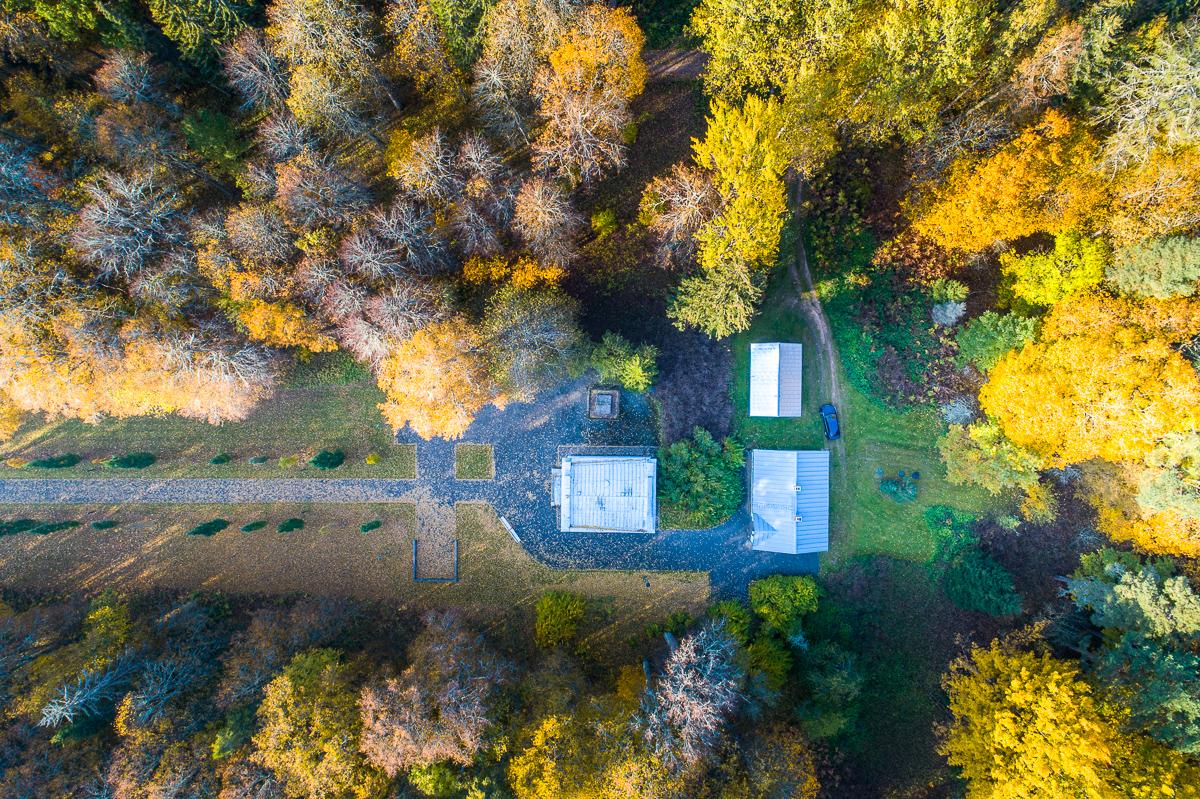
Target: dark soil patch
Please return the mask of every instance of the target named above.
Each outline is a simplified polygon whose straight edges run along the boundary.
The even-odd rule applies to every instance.
[[[651,393],[660,405],[659,422],[663,446],[690,436],[695,426],[706,428],[717,440],[727,436],[731,430],[732,416],[732,402],[729,385],[732,373],[732,354],[728,342],[715,340],[695,331],[681,332],[669,327],[664,333],[660,344],[660,377]]]

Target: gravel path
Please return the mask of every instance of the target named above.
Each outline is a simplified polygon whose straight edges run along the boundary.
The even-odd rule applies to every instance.
[[[551,472],[559,445],[653,445],[656,437],[652,413],[643,395],[622,394],[622,418],[616,422],[589,421],[584,410],[590,382],[581,378],[532,401],[482,412],[462,440],[494,445],[497,479],[490,481],[459,481],[454,479],[454,442],[422,441],[403,430],[397,440],[417,444],[418,477],[413,480],[353,479],[138,479],[0,479],[0,502],[13,504],[246,503],[280,502],[313,503],[416,502],[418,519],[434,519],[436,510],[460,501],[487,501],[514,527],[526,551],[550,567],[568,569],[696,570],[710,572],[713,591],[719,595],[743,595],[749,580],[770,573],[816,573],[817,555],[780,555],[753,551],[748,548],[749,520],[744,511],[719,527],[703,530],[661,531],[655,534],[559,533],[550,499]],[[419,537],[443,538],[439,530],[418,530]]]

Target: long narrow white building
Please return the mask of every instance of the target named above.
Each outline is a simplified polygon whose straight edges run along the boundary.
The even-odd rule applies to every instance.
[[[750,355],[750,386],[749,415],[753,417],[797,417],[802,415],[802,345],[798,343],[752,343]]]

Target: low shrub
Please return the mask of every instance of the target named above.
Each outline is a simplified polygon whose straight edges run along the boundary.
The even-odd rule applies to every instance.
[[[284,469],[288,469],[293,468],[298,465],[300,459],[298,455],[280,456],[278,463],[279,468]]]
[[[749,586],[750,608],[761,619],[767,629],[790,635],[801,617],[817,610],[820,592],[816,583],[810,576],[773,575],[753,582]]]
[[[786,682],[793,663],[791,651],[787,644],[778,638],[769,634],[762,633],[747,647],[746,652],[751,672],[762,676],[767,687],[773,691],[780,691]]]
[[[744,603],[736,599],[726,599],[718,602],[708,608],[707,614],[711,618],[724,621],[726,631],[741,645],[745,646],[749,643],[752,623],[752,616]]]
[[[591,365],[599,374],[601,383],[616,383],[629,390],[642,392],[649,389],[658,373],[657,362],[658,351],[654,346],[646,344],[636,347],[617,333],[608,332],[604,334],[600,342],[593,351],[591,358]]]
[[[246,533],[253,532],[265,528],[268,523],[266,520],[258,520],[245,524],[239,528],[241,532]]]
[[[148,467],[156,462],[156,456],[148,452],[136,452],[114,457],[107,461],[107,465],[115,468],[128,469],[142,469]]]
[[[360,526],[360,531],[363,533],[368,533],[380,528],[382,525],[382,521],[377,519],[365,523]]]
[[[602,238],[611,234],[618,228],[618,223],[616,214],[613,209],[609,208],[594,213],[591,218],[591,226],[593,231],[597,237]]]
[[[261,455],[259,456],[255,456],[248,459],[248,463],[254,465],[262,465],[267,463],[270,457]]]
[[[187,532],[188,536],[198,536],[209,537],[225,529],[229,526],[230,522],[221,518],[216,518],[198,525]]]
[[[459,777],[458,771],[448,762],[436,762],[431,764],[412,766],[407,773],[407,778],[411,785],[421,794],[432,799],[448,799],[459,795],[464,787]]]
[[[29,461],[23,458],[14,456],[6,459],[4,462],[6,466],[15,469],[20,469],[28,466]]]
[[[339,450],[322,450],[315,455],[308,463],[318,469],[325,470],[334,469],[342,465],[345,459],[344,451]]]
[[[223,451],[216,454],[209,462],[210,465],[223,465],[228,463],[232,460],[232,456],[228,453]]]
[[[212,745],[211,754],[212,760],[221,760],[232,754],[251,739],[255,730],[256,716],[254,706],[246,705],[231,710],[226,716],[224,723],[215,736]]]
[[[91,528],[98,531],[111,529],[117,526],[119,522],[109,519],[104,520],[98,520],[90,523]]]
[[[1010,616],[1021,612],[1021,599],[1015,588],[1012,575],[989,555],[978,549],[971,549],[958,558],[947,567],[942,577],[942,587],[947,597],[958,607],[997,616]]]
[[[290,533],[290,532],[302,529],[305,525],[304,520],[299,518],[289,518],[280,523],[277,528],[279,533]]]
[[[660,451],[660,471],[659,492],[665,512],[676,508],[686,512],[692,525],[699,527],[711,527],[730,517],[742,505],[744,498],[744,481],[742,476],[745,459],[744,450],[738,442],[728,437],[719,444],[707,430],[696,426],[692,440],[679,441]]]
[[[29,533],[35,535],[46,535],[51,533],[74,528],[79,527],[81,522],[73,520],[67,520],[58,522],[43,522],[28,530]]]
[[[550,648],[568,643],[576,637],[579,623],[583,618],[586,607],[584,599],[580,594],[564,592],[548,592],[540,597],[536,605],[535,639],[538,645],[545,648]]]
[[[38,520],[25,518],[11,519],[13,520],[0,521],[0,536],[10,535],[27,532],[37,527],[40,523]]]
[[[69,468],[78,464],[82,460],[78,454],[71,453],[51,457],[32,460],[27,463],[27,466],[31,468],[48,469],[54,469]]]
[[[378,453],[369,453],[364,460],[367,465],[375,465],[381,462],[382,458]]]

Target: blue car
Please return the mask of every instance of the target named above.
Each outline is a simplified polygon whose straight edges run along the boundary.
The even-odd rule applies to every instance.
[[[838,417],[836,409],[834,405],[827,403],[821,406],[819,410],[826,439],[832,441],[841,438],[841,431]]]

